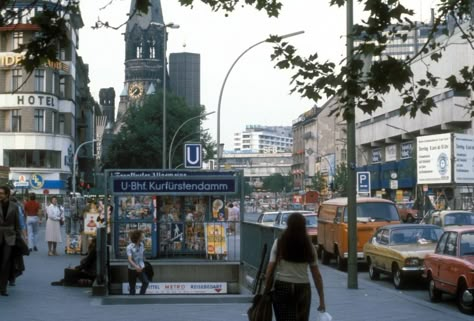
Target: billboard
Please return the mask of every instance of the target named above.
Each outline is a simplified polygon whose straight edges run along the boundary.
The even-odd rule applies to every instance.
[[[462,134],[454,134],[454,157],[455,161],[454,180],[457,183],[474,183],[474,136],[470,135]]]
[[[452,179],[452,150],[451,133],[443,134],[417,137],[417,170],[418,184],[430,184],[451,183]]]

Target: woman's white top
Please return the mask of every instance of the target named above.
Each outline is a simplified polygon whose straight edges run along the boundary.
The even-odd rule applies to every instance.
[[[310,265],[312,266],[317,265],[317,255],[314,247],[312,247],[314,254],[315,259],[311,264],[305,263],[307,262],[301,263],[290,262],[283,259],[280,259],[276,265],[276,268],[274,276],[275,280],[292,283],[309,283],[308,266]],[[269,262],[276,262],[277,254],[277,250],[278,238],[274,242],[271,250]]]
[[[51,203],[47,208],[47,213],[48,219],[50,219],[54,221],[58,221],[60,220],[62,216],[62,212],[59,206],[55,205]]]

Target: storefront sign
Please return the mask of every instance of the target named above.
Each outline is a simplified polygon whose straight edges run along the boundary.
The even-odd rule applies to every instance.
[[[382,152],[381,148],[377,148],[372,150],[372,163],[381,163],[382,161]]]
[[[0,96],[0,106],[17,107],[39,107],[58,108],[59,104],[58,103],[58,98],[54,96],[50,95],[26,94],[4,94]]]
[[[108,174],[113,177],[176,177],[199,176],[233,176],[237,174],[237,172],[227,171],[212,171],[180,170],[145,170],[141,171],[133,170],[121,170],[119,171],[112,171]]]
[[[385,147],[385,162],[394,161],[398,160],[397,159],[397,148],[396,144],[392,144]]]
[[[413,154],[413,142],[409,142],[405,143],[401,143],[400,148],[400,159],[403,159],[412,158]]]
[[[417,137],[417,170],[418,184],[426,184],[451,183],[452,178],[451,145],[451,134],[446,134],[434,135]]]
[[[30,184],[33,189],[40,189],[43,187],[44,183],[44,179],[41,175],[37,174],[32,174],[30,178]]]
[[[460,134],[454,134],[454,152],[455,162],[454,179],[455,183],[474,183],[474,136],[470,135]]]
[[[147,177],[139,178],[126,177],[122,178],[113,178],[112,192],[116,194],[124,193],[157,194],[188,195],[197,193],[200,194],[204,193],[209,194],[227,194],[236,193],[236,179],[232,177],[230,178],[189,177],[184,178],[170,177],[159,177],[151,178]]]
[[[146,294],[227,294],[227,282],[157,282],[153,282],[149,284]],[[122,283],[122,294],[129,294],[129,286],[128,282],[126,283]],[[136,283],[136,293],[139,293],[141,285],[141,283]]]
[[[20,53],[14,53],[9,52],[5,53],[0,53],[0,68],[5,67],[15,67],[19,66],[24,58],[24,54]],[[69,68],[68,64],[60,61],[53,61],[49,60],[46,65],[50,67],[55,69],[60,70],[67,72],[69,72],[70,68]]]

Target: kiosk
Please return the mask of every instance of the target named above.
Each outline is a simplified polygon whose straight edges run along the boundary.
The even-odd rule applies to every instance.
[[[119,264],[121,270],[126,269],[126,248],[129,243],[129,231],[137,229],[144,231],[145,256],[152,262],[157,276],[164,282],[214,281],[231,283],[238,286],[238,272],[240,260],[240,235],[235,231],[240,231],[239,225],[243,217],[243,213],[237,217],[228,215],[227,204],[232,201],[241,205],[244,201],[243,191],[238,187],[242,185],[243,175],[241,171],[168,170],[106,170],[107,180],[105,190],[110,197],[112,212],[109,241],[111,268],[116,270]],[[118,278],[125,275],[125,271],[110,273],[112,283],[124,282]],[[191,265],[195,264],[194,271],[203,269],[203,273],[197,275],[189,272]],[[171,275],[166,273],[167,265],[173,264]],[[205,264],[215,264],[210,270]],[[225,280],[226,276],[232,275],[232,280]]]

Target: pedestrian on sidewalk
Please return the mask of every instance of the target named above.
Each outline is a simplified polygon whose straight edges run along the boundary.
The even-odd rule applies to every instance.
[[[11,257],[12,249],[15,245],[17,235],[20,235],[19,216],[18,208],[15,203],[10,202],[10,187],[6,186],[0,186],[0,296],[8,296],[7,289],[7,284],[12,264],[11,263]]]
[[[23,258],[21,253],[19,253],[13,249],[11,256],[11,263],[12,265],[10,271],[10,275],[8,280],[9,282],[9,286],[16,286],[16,280],[17,276],[21,275],[24,270],[24,263]],[[21,237],[23,237],[24,243],[26,245],[27,233],[27,227],[25,221],[25,217],[24,212],[22,207],[15,196],[10,197],[10,202],[16,205],[18,208],[19,215],[18,216],[19,220],[19,224],[21,232]],[[31,249],[30,250],[31,253]]]
[[[57,197],[52,195],[51,200],[51,204],[46,208],[47,215],[46,228],[45,233],[45,237],[48,244],[48,256],[58,256],[57,249],[57,243],[62,243],[62,240],[60,228],[60,221],[64,219],[62,212],[60,208],[57,203]]]
[[[319,304],[318,311],[325,312],[325,302],[322,278],[317,263],[317,255],[308,235],[306,229],[306,221],[304,216],[299,213],[294,213],[289,216],[287,223],[287,227],[279,239],[276,239],[271,250],[269,262],[266,273],[265,291],[273,290],[272,298],[274,313],[277,321],[309,321],[311,298],[311,290],[309,278],[307,270],[308,265],[319,296]]]
[[[69,267],[64,269],[64,277],[59,281],[55,281],[50,284],[56,286],[60,285],[69,286],[75,286],[88,287],[92,285],[96,277],[97,262],[96,239],[95,237],[90,240],[88,248],[88,253],[86,257],[81,260],[79,265],[74,267]]]
[[[29,196],[29,200],[24,204],[24,209],[26,216],[27,229],[28,239],[28,245],[30,249],[34,251],[38,251],[38,237],[39,227],[42,223],[42,213],[41,204],[36,201],[36,196],[33,192]]]
[[[137,278],[141,281],[142,285],[141,286],[140,293],[141,295],[145,294],[149,283],[148,277],[144,271],[145,266],[144,257],[143,231],[139,230],[132,230],[129,235],[131,242],[126,249],[128,260],[128,273],[129,291],[130,295],[135,295],[136,291],[136,282]]]

